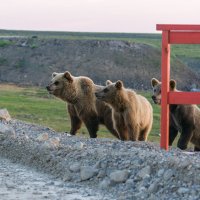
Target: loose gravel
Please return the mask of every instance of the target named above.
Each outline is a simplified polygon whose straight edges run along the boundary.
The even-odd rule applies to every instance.
[[[101,194],[95,193],[88,188],[75,184],[63,182],[62,180],[56,180],[53,176],[35,171],[34,169],[20,164],[14,163],[7,159],[0,158],[0,199],[3,200],[28,200],[26,199],[33,200],[46,200],[44,199],[53,200],[99,200],[105,198]]]
[[[95,193],[99,193],[103,196],[99,199],[117,199],[121,200],[142,199],[150,199],[154,200],[159,199],[181,199],[194,200],[200,199],[200,154],[197,152],[182,151],[176,148],[172,148],[167,152],[159,148],[158,144],[147,142],[142,142],[122,141],[111,139],[92,139],[73,136],[69,136],[69,134],[56,132],[48,128],[37,125],[31,124],[16,120],[12,120],[8,122],[0,121],[0,155],[10,159],[15,162],[30,166],[37,170],[45,172],[61,180],[66,183],[78,184],[85,188],[89,188]]]

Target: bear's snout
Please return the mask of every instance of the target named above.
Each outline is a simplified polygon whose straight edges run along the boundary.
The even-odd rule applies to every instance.
[[[101,95],[97,92],[95,92],[95,94],[96,98],[101,99]]]
[[[97,92],[95,92],[95,96],[98,97],[99,96]]]
[[[161,99],[160,99],[153,95],[152,98],[153,102],[156,104],[161,104]]]
[[[153,94],[152,99],[154,102],[156,99],[156,98]]]
[[[48,86],[50,85],[46,86],[46,88],[49,92],[50,90],[50,86]]]

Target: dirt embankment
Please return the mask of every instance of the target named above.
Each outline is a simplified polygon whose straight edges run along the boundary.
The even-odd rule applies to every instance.
[[[120,79],[124,81],[126,86],[136,89],[151,89],[150,81],[152,77],[160,78],[160,62],[161,58],[160,49],[145,44],[125,42],[126,41],[110,41],[104,40],[100,41],[96,40],[70,40],[48,39],[42,39],[35,37],[37,38],[7,38],[5,44],[0,47],[0,82],[10,82],[23,85],[29,85],[46,86],[50,79],[51,74],[55,71],[58,72],[62,72],[68,70],[75,76],[83,75],[88,76],[93,79],[96,84],[104,84],[107,79],[115,81]],[[189,89],[194,84],[198,87],[200,87],[200,79],[196,74],[196,73],[178,60],[173,59],[172,64],[172,78],[176,79],[180,88]]]

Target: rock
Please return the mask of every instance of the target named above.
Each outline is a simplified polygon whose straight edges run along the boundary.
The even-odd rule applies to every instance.
[[[7,109],[0,109],[0,120],[4,120],[9,121],[11,120],[11,117]]]
[[[55,137],[55,138],[50,139],[50,144],[54,147],[56,148],[60,146],[60,138],[59,137]]]
[[[49,138],[48,133],[44,133],[40,135],[35,139],[40,142],[43,141],[47,141]]]
[[[113,172],[110,174],[110,177],[111,181],[118,183],[120,183],[124,182],[128,179],[129,175],[129,171],[127,170],[117,170]]]
[[[157,192],[159,188],[159,184],[160,180],[157,180],[155,181],[149,186],[148,191],[150,193],[156,193]]]
[[[98,172],[98,170],[92,167],[88,166],[83,166],[85,167],[81,167],[80,174],[82,182],[83,181],[87,180],[91,178],[97,174]]]
[[[6,181],[6,183],[5,184],[8,189],[12,189],[16,188],[15,184],[14,183],[10,181]]]
[[[83,149],[84,145],[82,142],[76,142],[74,146],[75,148],[80,150]]]
[[[75,163],[75,164],[70,165],[69,169],[71,170],[69,171],[75,172],[79,172],[80,171],[80,167],[81,167],[79,163]]]
[[[169,169],[164,173],[163,177],[165,181],[169,179],[173,176],[174,173],[173,170]]]
[[[71,173],[70,175],[70,171],[69,173],[65,173],[62,180],[66,182],[66,181],[70,181],[72,178]]]
[[[0,133],[2,137],[6,137],[15,138],[16,136],[15,131],[12,127],[2,124],[0,124]]]
[[[99,188],[102,189],[107,189],[111,184],[111,182],[109,178],[105,178],[101,183],[100,181]]]
[[[46,141],[45,141],[43,145],[44,148],[48,149],[53,148],[52,144],[50,142]]]
[[[158,172],[158,175],[159,177],[163,175],[164,173],[164,169],[160,169]]]
[[[97,176],[99,178],[105,177],[106,173],[106,170],[104,169],[100,170],[99,171],[99,172]]]
[[[142,168],[137,175],[141,178],[143,179],[150,176],[151,171],[151,167],[149,166],[145,166],[147,167]]]
[[[189,190],[189,189],[184,187],[180,187],[177,191],[179,194],[183,194],[188,192]]]

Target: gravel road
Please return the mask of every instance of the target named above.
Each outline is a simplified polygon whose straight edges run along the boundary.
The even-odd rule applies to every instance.
[[[79,199],[85,199],[81,197],[81,191],[86,192],[90,188],[89,194],[91,198],[96,195],[95,199],[111,199],[126,200],[139,199],[162,200],[167,199],[196,200],[200,199],[200,153],[196,152],[182,151],[176,148],[171,148],[168,152],[161,150],[157,144],[148,142],[135,142],[129,141],[125,142],[113,139],[92,139],[73,136],[63,133],[58,133],[48,128],[15,120],[7,122],[0,121],[0,156],[8,158],[14,162],[23,164],[23,166],[28,166],[49,176],[61,181],[60,191],[65,191],[65,184],[73,184],[73,191],[77,191],[81,187]]]
[[[90,189],[84,188],[80,185],[69,183],[64,183],[63,181],[56,179],[52,176],[42,173],[38,172],[32,168],[19,164],[14,163],[7,159],[0,158],[0,200],[14,200],[18,199],[23,200],[31,199],[30,200],[48,199],[51,200],[62,200],[66,199],[71,200],[94,200],[103,199],[102,195],[98,194],[94,194]]]

